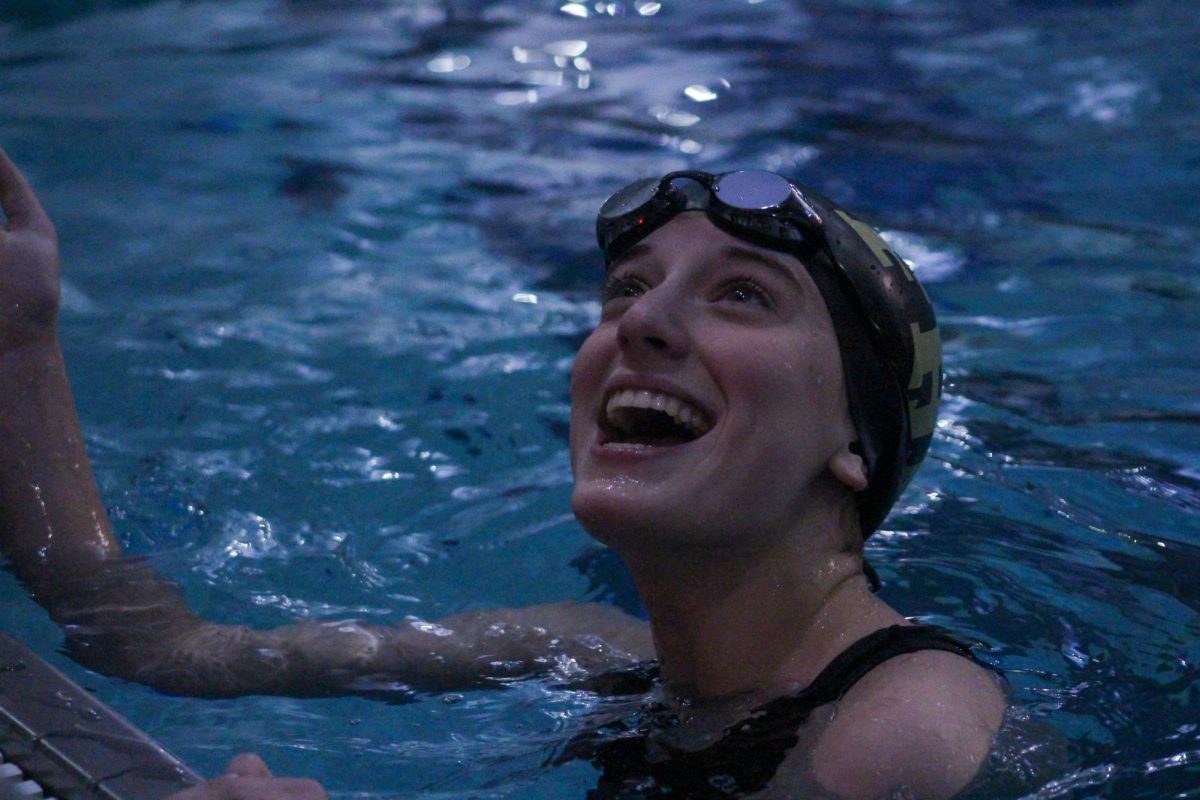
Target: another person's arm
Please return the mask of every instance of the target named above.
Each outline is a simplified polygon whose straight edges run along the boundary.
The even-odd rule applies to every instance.
[[[86,453],[58,339],[59,265],[55,229],[24,177],[0,149],[0,206],[8,223],[0,231],[0,550],[32,593],[64,629],[71,654],[87,666],[172,693],[217,696],[257,693],[308,695],[369,690],[374,683],[401,683],[419,690],[463,688],[573,665],[589,671],[649,653],[649,639],[644,626],[612,608],[571,604],[465,614],[433,623],[418,621],[392,628],[370,627],[351,622],[297,624],[268,631],[211,623],[194,614],[177,588],[138,559],[125,558],[105,511]]]

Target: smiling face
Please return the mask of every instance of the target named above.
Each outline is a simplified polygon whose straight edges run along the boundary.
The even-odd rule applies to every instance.
[[[596,538],[611,545],[748,544],[801,526],[815,515],[835,513],[832,503],[846,501],[844,486],[862,489],[861,464],[846,446],[855,438],[846,403],[838,345],[829,313],[811,277],[796,258],[749,244],[716,228],[701,212],[683,213],[647,237],[612,266],[606,284],[601,322],[580,348],[572,373],[571,455],[575,481],[573,505],[577,517]]]

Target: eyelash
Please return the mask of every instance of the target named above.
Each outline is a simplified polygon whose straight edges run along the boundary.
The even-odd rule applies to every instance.
[[[724,282],[721,287],[721,297],[725,296],[730,292],[739,289],[749,289],[753,291],[764,306],[769,307],[774,306],[769,293],[761,284],[749,276],[744,275],[742,276],[735,276]]]
[[[623,275],[613,275],[606,278],[603,284],[601,292],[601,300],[602,304],[606,303],[618,297],[618,293],[626,288],[633,288],[644,290],[645,287],[642,281],[632,277]]]
[[[719,289],[718,297],[723,298],[733,291],[740,289],[747,289],[753,292],[765,307],[773,307],[773,302],[769,293],[758,281],[747,275],[735,275],[722,283]],[[606,278],[602,286],[601,295],[601,303],[605,304],[612,300],[622,297],[620,293],[626,289],[633,289],[643,293],[646,287],[645,283],[639,279],[628,275],[614,275]]]

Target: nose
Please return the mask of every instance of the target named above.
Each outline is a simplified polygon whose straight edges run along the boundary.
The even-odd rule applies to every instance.
[[[654,357],[677,359],[685,357],[689,349],[689,335],[681,320],[682,314],[681,302],[668,285],[661,284],[648,290],[634,301],[622,314],[618,327],[618,341],[623,352],[632,357]]]

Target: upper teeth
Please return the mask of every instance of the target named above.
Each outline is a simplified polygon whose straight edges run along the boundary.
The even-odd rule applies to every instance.
[[[679,424],[686,427],[697,435],[706,432],[710,426],[705,413],[698,408],[674,396],[647,390],[626,389],[618,391],[611,396],[606,405],[606,415],[612,420],[615,413],[624,408],[653,409],[667,414]]]

